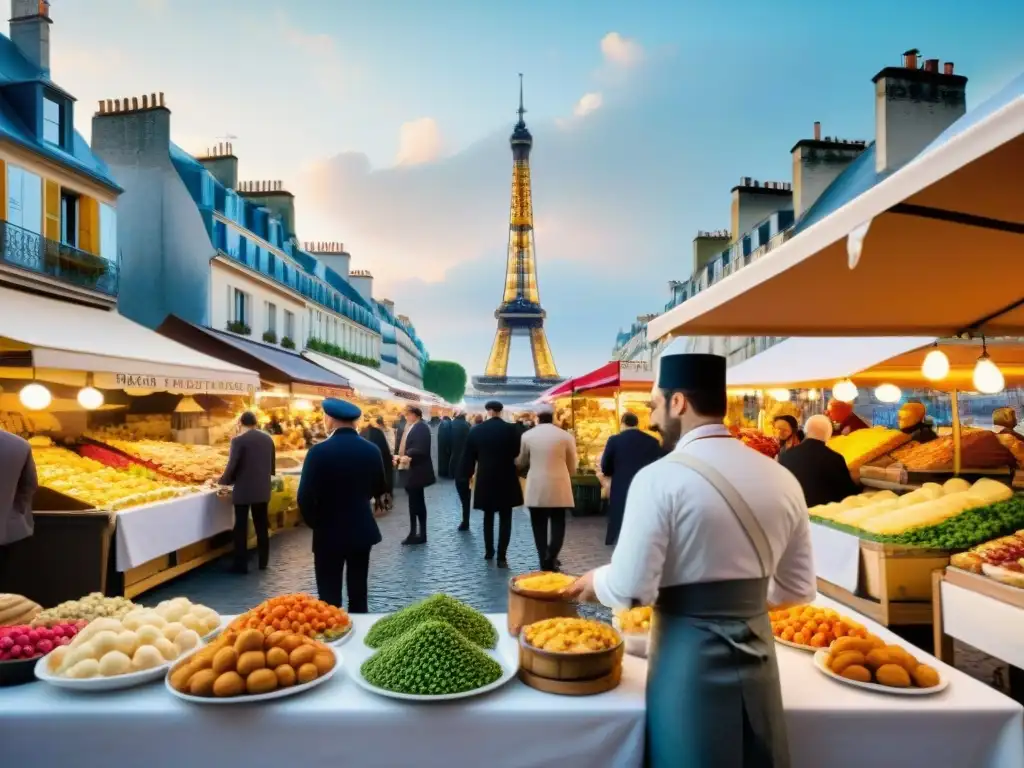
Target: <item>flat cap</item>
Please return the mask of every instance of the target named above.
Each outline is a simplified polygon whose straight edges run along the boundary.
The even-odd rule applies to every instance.
[[[353,421],[358,420],[362,412],[359,407],[347,401],[335,398],[325,398],[322,403],[323,410],[326,415],[334,419],[341,421]]]

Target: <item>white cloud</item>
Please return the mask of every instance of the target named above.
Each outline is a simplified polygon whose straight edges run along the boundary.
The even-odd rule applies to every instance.
[[[358,75],[358,71],[344,58],[335,38],[325,33],[309,33],[295,26],[284,13],[278,13],[277,24],[286,43],[304,54],[307,60],[307,64],[322,89],[331,95],[338,95],[347,88]]]
[[[617,32],[609,32],[601,40],[600,47],[606,62],[619,67],[628,68],[638,64],[643,60],[644,49],[635,39],[625,37]]]
[[[435,119],[428,117],[422,117],[405,123],[401,126],[399,134],[399,149],[396,157],[395,164],[401,166],[412,166],[435,161],[441,156],[442,148],[442,139],[439,127]]]
[[[574,116],[580,118],[587,116],[601,107],[603,103],[603,95],[599,92],[591,92],[583,95],[576,104],[573,111]]]

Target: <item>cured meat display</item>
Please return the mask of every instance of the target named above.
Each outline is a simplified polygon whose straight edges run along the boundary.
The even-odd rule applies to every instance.
[[[730,427],[731,433],[748,446],[771,458],[775,458],[779,453],[779,443],[775,438],[769,437],[754,429]]]
[[[1017,461],[1013,453],[1003,445],[995,434],[987,430],[963,431],[961,437],[961,464],[963,468],[977,469],[1016,468]],[[909,471],[953,471],[953,436],[945,436],[918,446],[901,457],[901,461]]]

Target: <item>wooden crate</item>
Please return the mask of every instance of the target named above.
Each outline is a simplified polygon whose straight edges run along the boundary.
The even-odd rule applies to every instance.
[[[876,600],[914,602],[912,601],[930,602],[932,598],[932,571],[947,567],[951,556],[945,551],[878,543],[862,540],[860,544],[861,562],[861,581],[863,593]]]

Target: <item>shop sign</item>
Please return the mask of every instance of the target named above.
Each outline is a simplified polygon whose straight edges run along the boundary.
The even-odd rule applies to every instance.
[[[183,377],[174,377],[158,375],[146,375],[122,373],[97,373],[94,377],[94,384],[102,389],[135,389],[172,392],[186,394],[237,395],[244,396],[252,394],[256,390],[255,385],[237,381]]]
[[[297,396],[301,396],[323,398],[344,398],[353,396],[353,391],[349,389],[317,385],[313,385],[294,383],[291,386],[291,393]]]
[[[619,366],[619,371],[620,381],[653,381],[653,377],[652,368],[650,362],[646,360],[632,360],[628,361],[620,361]]]

